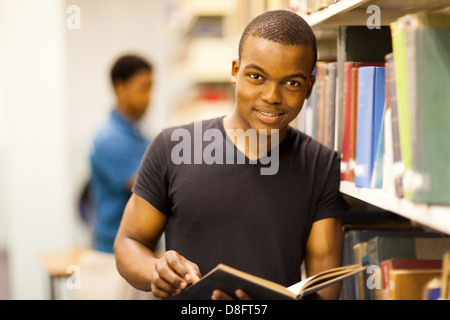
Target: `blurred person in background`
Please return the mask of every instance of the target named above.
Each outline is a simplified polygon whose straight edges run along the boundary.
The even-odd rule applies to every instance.
[[[149,145],[151,141],[142,135],[137,126],[148,108],[151,98],[153,83],[153,67],[151,63],[143,58],[135,55],[126,55],[121,57],[114,63],[110,74],[116,100],[116,105],[95,136],[90,157],[91,169],[90,192],[92,198],[95,215],[93,223],[93,250],[84,256],[81,269],[82,275],[82,282],[81,289],[77,293],[80,299],[131,299],[136,298],[136,291],[123,281],[117,272],[113,250],[113,245],[126,203],[130,197],[142,156]]]

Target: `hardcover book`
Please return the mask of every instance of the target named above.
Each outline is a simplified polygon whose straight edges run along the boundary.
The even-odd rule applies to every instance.
[[[210,300],[213,290],[221,290],[234,297],[234,293],[237,289],[241,289],[247,293],[252,299],[259,300],[298,300],[351,276],[363,271],[367,268],[359,264],[344,266],[327,270],[307,278],[289,287],[285,287],[274,282],[258,277],[223,264],[220,264],[194,284],[189,286],[172,299],[179,300]]]
[[[382,121],[385,103],[385,67],[360,67],[359,72],[358,99],[357,131],[356,150],[355,183],[355,187],[367,188],[371,188],[371,183],[374,163]]]

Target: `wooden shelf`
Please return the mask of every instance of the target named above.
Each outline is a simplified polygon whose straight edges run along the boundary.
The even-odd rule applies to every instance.
[[[370,204],[392,212],[436,230],[450,235],[450,206],[445,206],[431,205],[419,203],[415,203],[407,199],[401,198],[401,199],[385,193],[380,189],[368,189],[355,187],[353,183],[346,181],[341,182],[340,190],[342,193],[363,201]]]
[[[357,8],[371,1],[369,0],[345,0],[338,2],[316,12],[303,16],[304,19],[309,23],[311,27],[314,27],[327,22],[330,23],[330,20],[335,18],[339,15],[341,15],[355,8]]]
[[[342,0],[323,9],[308,15],[301,15],[313,28],[334,27],[341,25],[365,25],[371,14],[366,12],[368,5],[376,5],[380,8],[381,24],[386,25],[400,17],[407,14],[423,10],[434,10],[444,8],[450,6],[450,0],[404,0],[400,1],[396,0]]]

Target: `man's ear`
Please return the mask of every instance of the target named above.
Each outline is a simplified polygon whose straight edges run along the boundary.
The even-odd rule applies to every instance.
[[[311,74],[309,80],[308,87],[305,99],[309,99],[310,96],[312,92],[313,87],[315,83],[316,79],[315,75]]]
[[[236,84],[237,80],[237,76],[239,71],[240,66],[239,64],[239,60],[235,59],[232,63],[231,81],[232,84]]]

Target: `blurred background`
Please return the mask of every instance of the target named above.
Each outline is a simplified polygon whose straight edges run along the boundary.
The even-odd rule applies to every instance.
[[[49,299],[53,293],[48,270],[43,260],[44,255],[89,246],[91,242],[91,230],[80,217],[78,207],[82,190],[89,177],[89,148],[96,131],[114,106],[114,97],[109,78],[110,69],[115,59],[126,53],[136,53],[152,61],[155,67],[153,97],[142,125],[144,133],[153,137],[166,127],[224,115],[230,112],[234,105],[233,88],[230,83],[231,62],[237,55],[239,36],[246,24],[255,16],[264,11],[286,5],[287,1],[231,0],[212,1],[204,0],[0,0],[0,299]]]

